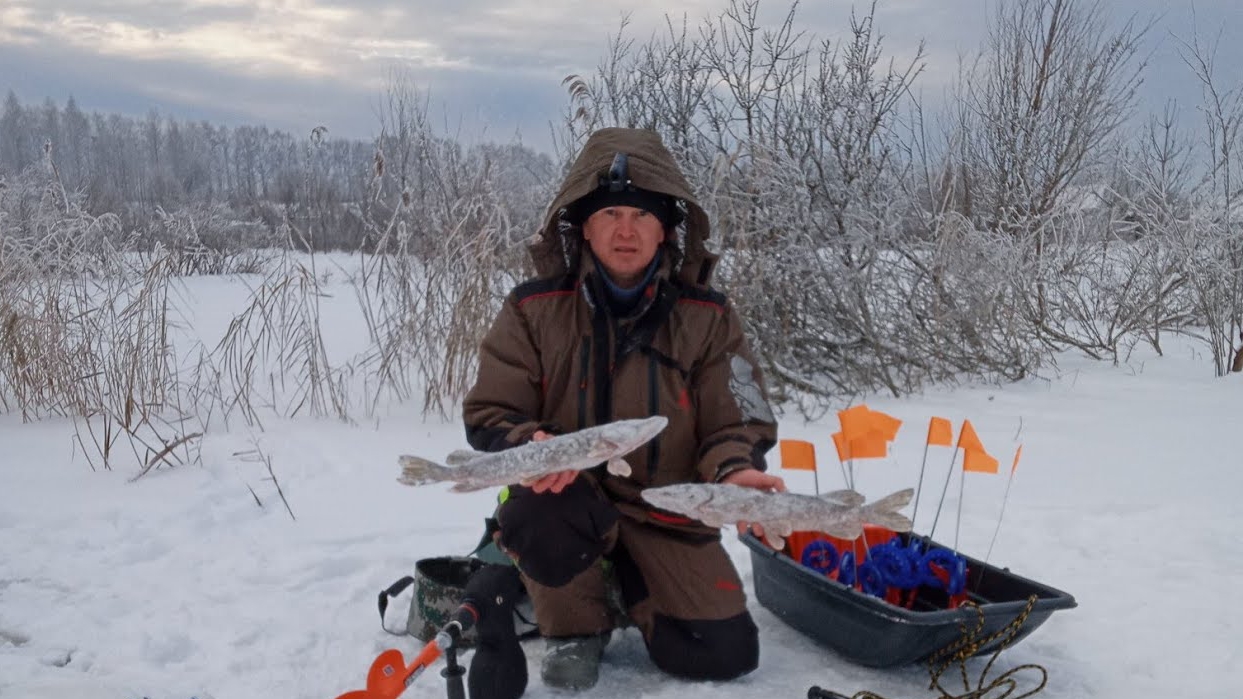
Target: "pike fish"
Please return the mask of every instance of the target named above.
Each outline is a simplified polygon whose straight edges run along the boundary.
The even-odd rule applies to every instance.
[[[566,470],[585,470],[606,461],[608,473],[627,477],[631,472],[629,464],[621,458],[648,442],[665,428],[669,419],[661,415],[644,419],[621,420],[553,437],[497,452],[455,451],[446,456],[446,465],[411,455],[400,455],[399,461],[402,471],[397,480],[404,485],[417,486],[435,482],[454,481],[453,492],[467,492],[528,481],[553,473]]]
[[[795,531],[820,531],[839,538],[852,540],[862,535],[864,523],[876,524],[896,532],[906,532],[912,529],[912,521],[897,511],[911,502],[914,491],[910,488],[895,492],[869,505],[864,505],[865,496],[853,490],[839,490],[816,496],[779,492],[771,492],[728,484],[696,484],[673,485],[644,489],[641,494],[644,499],[656,507],[696,519],[711,527],[741,522],[755,523],[761,525],[770,544],[779,549],[784,546],[783,538]]]

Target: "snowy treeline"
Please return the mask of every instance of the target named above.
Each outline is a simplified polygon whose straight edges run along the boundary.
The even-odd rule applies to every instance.
[[[37,186],[49,177],[46,163],[54,164],[56,180],[69,192],[82,195],[84,211],[93,214],[115,214],[126,229],[145,230],[158,239],[164,214],[182,213],[200,219],[199,233],[210,247],[272,245],[277,228],[286,220],[317,229],[312,242],[318,250],[359,248],[366,244],[365,225],[356,214],[358,204],[374,194],[372,177],[377,149],[399,154],[397,183],[424,199],[447,178],[427,171],[432,162],[414,151],[429,149],[474,171],[488,159],[517,158],[526,166],[549,169],[547,158],[519,145],[460,147],[452,140],[409,123],[393,124],[393,131],[373,142],[334,138],[322,128],[298,136],[265,127],[242,126],[234,128],[177,119],[152,112],[142,119],[83,112],[71,96],[63,107],[49,99],[39,106],[24,106],[10,90],[0,114],[0,174],[11,188],[25,182]],[[225,219],[250,225],[253,237],[238,239],[236,226],[225,225]],[[19,212],[10,212],[9,226],[26,227],[31,221]]]
[[[776,396],[809,415],[861,392],[910,393],[933,381],[1021,379],[1069,349],[1118,362],[1139,342],[1161,350],[1163,338],[1175,332],[1202,339],[1207,371],[1228,372],[1243,320],[1243,233],[1238,226],[1243,98],[1237,78],[1225,79],[1195,37],[1181,45],[1189,77],[1204,86],[1204,101],[1145,118],[1134,103],[1149,26],[1108,24],[1098,5],[1076,0],[1011,0],[1000,5],[977,54],[963,64],[949,108],[932,115],[916,99],[923,59],[893,62],[870,13],[857,15],[845,39],[829,43],[800,31],[796,7],[777,26],[761,26],[757,1],[735,0],[722,16],[670,23],[646,42],[628,38],[623,24],[594,71],[565,78],[568,98],[551,157],[517,144],[465,146],[434,128],[426,96],[406,76],[393,76],[379,112],[381,136],[373,143],[339,141],[320,129],[298,137],[262,129],[85,115],[73,104],[23,107],[10,93],[0,125],[0,410],[81,417],[93,444],[154,429],[149,456],[217,416],[259,423],[265,410],[361,418],[390,400],[421,399],[425,408],[449,411],[471,381],[477,343],[506,289],[529,272],[523,249],[574,150],[593,129],[610,125],[656,128],[674,149],[713,220],[714,247],[724,255],[716,282],[739,306]],[[239,310],[223,337],[202,338],[191,359],[168,342],[178,274],[256,272],[248,307]],[[316,253],[334,249],[356,253],[347,273],[366,329],[366,349],[330,357],[317,311],[330,268]],[[1177,109],[1199,109],[1198,125],[1180,129]]]

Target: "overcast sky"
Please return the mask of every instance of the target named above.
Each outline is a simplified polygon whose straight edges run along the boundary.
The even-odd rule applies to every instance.
[[[625,11],[631,15],[630,36],[642,40],[663,27],[666,12],[685,13],[693,23],[720,13],[729,0],[599,2],[585,0],[0,0],[0,89],[11,89],[28,104],[49,97],[61,103],[72,94],[84,110],[144,115],[148,111],[233,125],[264,124],[302,134],[322,123],[332,136],[368,138],[379,129],[375,107],[393,70],[399,67],[430,92],[433,105],[461,123],[468,136],[505,140],[518,131],[531,146],[547,147],[548,125],[566,104],[561,78],[594,69]],[[1177,54],[1177,37],[1190,38],[1196,25],[1205,40],[1220,38],[1217,69],[1228,86],[1238,87],[1243,75],[1243,4],[1238,0],[1205,0],[1195,3],[1195,23],[1189,2],[1169,10],[1161,0],[1114,0],[1104,4],[1118,23],[1133,15],[1157,22],[1148,37],[1143,110],[1157,110],[1171,97],[1190,108],[1201,95]],[[908,58],[921,38],[927,43],[927,68],[917,85],[924,95],[939,96],[954,74],[959,56],[977,48],[995,0],[880,0],[877,21],[890,54]],[[838,0],[805,0],[798,10],[798,27],[819,38],[838,39],[845,30],[852,3]],[[789,2],[762,0],[761,16],[774,24],[787,12]]]

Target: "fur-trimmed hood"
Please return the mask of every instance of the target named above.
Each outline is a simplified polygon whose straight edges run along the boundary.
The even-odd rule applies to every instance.
[[[629,176],[636,187],[673,196],[685,210],[684,221],[668,245],[671,259],[676,260],[675,272],[680,279],[690,284],[707,286],[718,257],[706,249],[704,241],[710,236],[710,225],[706,214],[695,198],[677,163],[655,131],[621,128],[604,128],[593,133],[584,145],[545,215],[537,242],[529,249],[539,277],[557,277],[577,270],[581,259],[582,239],[579,227],[562,220],[562,213],[567,206],[593,191],[612,164],[616,153],[626,153],[629,160]]]

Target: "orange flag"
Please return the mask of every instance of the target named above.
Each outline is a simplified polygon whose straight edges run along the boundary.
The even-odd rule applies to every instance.
[[[866,405],[861,404],[837,413],[842,426],[842,430],[832,436],[840,460],[844,462],[851,459],[868,458],[882,458],[888,455],[888,442],[895,439],[902,421],[882,412],[870,410]]]
[[[964,458],[963,467],[964,471],[988,473],[994,474],[998,473],[999,461],[983,451],[964,451]]]
[[[886,441],[893,441],[896,437],[902,421],[882,412],[876,411],[870,411],[871,426],[870,433],[874,435],[878,435]]]
[[[811,442],[799,440],[781,439],[780,444],[781,464],[784,469],[816,471],[816,464],[814,446]]]
[[[1011,472],[1012,476],[1017,469],[1017,466],[1019,462],[1022,451],[1022,445],[1019,445],[1015,453],[1012,465]]]
[[[928,445],[944,446],[948,447],[953,445],[952,432],[953,434],[952,425],[948,419],[937,417],[932,417],[929,424],[927,442]]]
[[[864,403],[851,408],[837,412],[841,426],[841,431],[847,444],[854,441],[866,438],[872,427],[871,412]]]
[[[836,449],[839,460],[843,463],[851,459],[849,447],[842,432],[832,433],[832,439]]]
[[[964,451],[963,471],[991,473],[998,473],[999,461],[988,454],[969,420],[964,420],[957,445]]]
[[[873,458],[884,458],[888,455],[887,442],[874,434],[861,439],[856,439],[847,443],[844,433],[838,432],[831,435],[840,461],[845,462],[852,459]]]
[[[983,445],[969,420],[964,420],[959,436],[957,446],[967,452],[971,451],[986,452]]]
[[[850,443],[850,456],[855,459],[868,458],[885,458],[888,454],[888,444],[884,439],[873,436],[860,440],[855,440]]]

